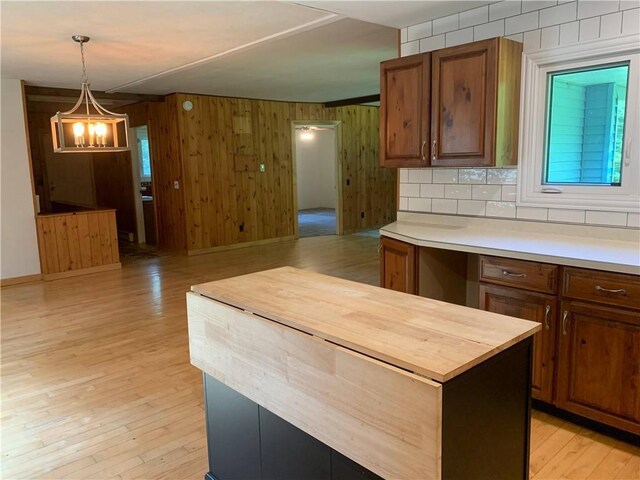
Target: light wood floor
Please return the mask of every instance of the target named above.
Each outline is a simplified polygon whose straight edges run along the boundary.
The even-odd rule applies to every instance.
[[[196,257],[162,257],[125,264],[122,270],[49,282],[1,288],[2,479],[99,479],[106,478],[173,479],[201,479],[207,469],[201,375],[189,364],[184,294],[192,284],[283,265],[292,265],[375,285],[378,275],[377,239],[364,236],[311,238]],[[532,426],[531,474],[533,479],[640,479],[640,450],[535,411]]]

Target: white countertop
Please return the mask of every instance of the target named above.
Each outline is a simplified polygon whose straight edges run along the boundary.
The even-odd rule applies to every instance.
[[[543,262],[548,263],[640,275],[640,229],[620,229],[580,225],[573,225],[427,214],[411,214],[399,212],[397,221],[380,229],[380,234],[419,246],[429,247]]]

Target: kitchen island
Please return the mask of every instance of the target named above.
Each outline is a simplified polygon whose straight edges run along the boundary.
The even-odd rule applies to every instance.
[[[334,278],[307,271],[286,267],[194,286],[187,296],[191,364],[204,371],[209,455],[209,478],[220,480],[235,479],[387,478],[402,479],[479,478],[528,478],[530,406],[531,337],[541,326],[531,322]]]

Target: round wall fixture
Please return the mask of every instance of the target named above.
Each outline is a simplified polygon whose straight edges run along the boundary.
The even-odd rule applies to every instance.
[[[191,111],[193,107],[193,103],[191,101],[187,100],[185,101],[184,101],[182,105],[184,110],[187,111]]]

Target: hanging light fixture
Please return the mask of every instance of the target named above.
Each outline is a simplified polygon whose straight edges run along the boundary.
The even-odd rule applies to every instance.
[[[299,129],[301,130],[300,137],[303,140],[311,140],[315,137],[310,127],[306,126],[304,126]]]
[[[130,150],[128,139],[128,115],[111,112],[100,105],[95,99],[90,89],[85,64],[83,45],[89,41],[91,37],[80,35],[75,35],[71,38],[80,45],[82,64],[82,83],[80,97],[75,105],[70,111],[60,112],[51,117],[51,123],[54,152],[63,153],[111,152]],[[84,102],[85,108],[81,109]]]

